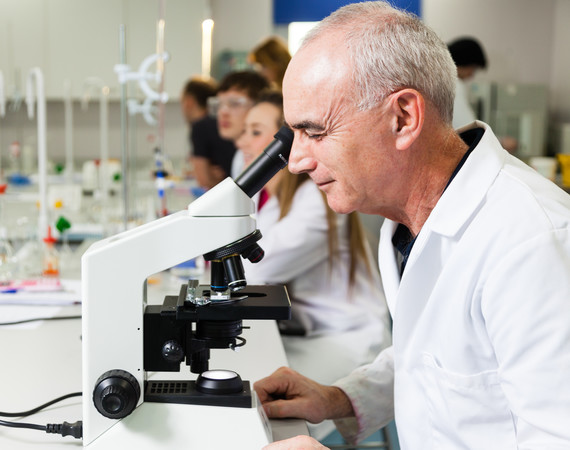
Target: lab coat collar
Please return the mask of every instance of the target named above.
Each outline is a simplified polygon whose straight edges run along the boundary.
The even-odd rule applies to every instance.
[[[459,133],[478,127],[485,130],[481,139],[451,183],[441,197],[422,228],[446,236],[451,237],[457,234],[475,211],[485,197],[487,192],[503,166],[508,154],[501,146],[498,140],[488,125],[480,121],[476,121],[471,124],[458,130]]]
[[[481,139],[440,199],[431,213],[419,234],[418,238],[410,255],[406,271],[410,270],[430,233],[435,233],[449,237],[456,235],[474,213],[501,170],[508,153],[502,149],[499,142],[488,125],[480,121],[476,121],[469,125],[458,130],[459,133],[474,128],[479,127],[485,130]],[[400,283],[400,273],[395,250],[391,241],[398,224],[391,220],[385,219],[381,230],[379,250],[379,264],[384,286],[387,301],[392,317],[395,312],[395,303]]]

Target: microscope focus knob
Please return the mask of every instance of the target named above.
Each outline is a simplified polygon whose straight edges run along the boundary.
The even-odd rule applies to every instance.
[[[162,356],[166,361],[174,363],[181,362],[184,358],[184,350],[180,343],[175,340],[170,340],[165,342],[162,348]]]
[[[140,394],[140,387],[136,378],[128,372],[121,370],[112,370],[105,373],[97,380],[93,394],[93,400],[96,408],[103,416],[113,419],[121,419],[129,415],[136,407]]]

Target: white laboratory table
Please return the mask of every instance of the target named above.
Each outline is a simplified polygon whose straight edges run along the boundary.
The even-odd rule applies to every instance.
[[[41,321],[34,326],[0,327],[0,411],[5,412],[25,411],[65,394],[81,391],[81,320]],[[275,321],[244,321],[244,326],[251,326],[243,335],[248,343],[237,352],[226,350],[211,350],[210,368],[223,368],[237,371],[243,379],[253,382],[269,374],[278,367],[288,364]],[[29,449],[65,449],[82,447],[82,441],[73,438],[47,434],[41,431],[0,427],[0,449],[12,450]],[[44,425],[50,423],[74,422],[81,419],[81,396],[66,400],[39,413],[18,421]],[[308,434],[306,423],[300,420],[275,421],[270,420],[274,441],[300,434]],[[149,303],[162,303],[162,293],[171,286],[166,282],[149,288]],[[57,315],[68,316],[81,314],[81,306],[64,306]],[[168,378],[188,377],[194,379],[195,375],[191,374],[183,364],[181,373],[168,373]],[[213,425],[211,430],[199,430],[198,432],[223,432],[223,425]],[[153,422],[160,421],[161,417],[154,417]],[[0,417],[3,421],[15,419]],[[0,319],[2,316],[2,305],[0,305]],[[92,394],[87,392],[89,401]],[[224,416],[220,414],[221,424]]]

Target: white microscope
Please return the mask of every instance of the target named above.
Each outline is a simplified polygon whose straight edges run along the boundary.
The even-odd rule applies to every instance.
[[[83,443],[85,447],[106,450],[131,446],[141,449],[172,448],[214,448],[196,438],[208,423],[219,420],[219,406],[225,407],[216,448],[259,448],[271,441],[263,415],[249,384],[232,371],[208,371],[209,349],[214,348],[235,348],[246,343],[241,337],[242,319],[289,319],[290,303],[285,287],[269,286],[247,287],[240,258],[261,259],[263,252],[256,243],[261,236],[255,225],[252,197],[276,173],[286,165],[293,139],[293,133],[284,126],[262,154],[235,180],[228,178],[189,205],[187,209],[100,241],[91,246],[82,258]],[[212,263],[212,285],[202,287],[192,282],[182,286],[179,296],[167,296],[162,306],[146,306],[146,279],[151,275],[200,255]],[[192,372],[200,374],[196,380],[147,380],[147,372],[180,371],[180,364],[184,359]],[[236,432],[248,437],[244,441],[235,438]],[[150,426],[159,432],[149,433]]]

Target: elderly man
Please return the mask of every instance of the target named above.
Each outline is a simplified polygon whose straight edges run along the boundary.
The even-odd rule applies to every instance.
[[[337,426],[349,441],[358,441],[395,418],[402,449],[568,448],[570,444],[570,237],[570,196],[505,151],[487,125],[477,121],[455,132],[452,123],[456,69],[445,44],[419,20],[382,2],[364,2],[347,5],[323,21],[306,39],[290,63],[284,80],[285,118],[295,135],[289,166],[293,173],[307,172],[326,195],[329,205],[338,212],[358,211],[386,216],[380,239],[379,259],[387,300],[393,319],[393,346],[382,352],[372,364],[361,368],[331,386],[322,386],[286,368],[254,385],[269,417],[301,417],[313,422],[336,418]],[[306,436],[268,446],[272,448],[321,448],[317,442]]]

